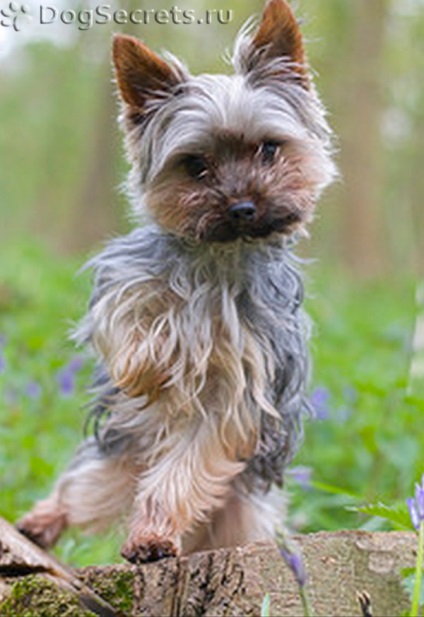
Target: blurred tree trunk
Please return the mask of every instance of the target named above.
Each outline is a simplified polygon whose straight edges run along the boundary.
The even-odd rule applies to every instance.
[[[109,62],[104,62],[101,67],[101,74],[97,108],[93,114],[93,133],[87,136],[87,151],[86,164],[82,166],[83,173],[80,184],[75,191],[75,201],[70,211],[72,215],[67,236],[63,237],[63,244],[68,251],[86,250],[112,233],[117,228],[118,214],[116,192],[117,179],[116,162],[116,107],[113,95]]]
[[[409,169],[409,173],[407,177],[407,196],[409,199],[413,229],[411,234],[413,243],[412,251],[414,272],[422,279],[424,278],[424,209],[423,205],[424,197],[424,177],[421,165],[424,158],[424,144],[422,138],[416,138],[413,144],[412,151],[410,158],[411,163]],[[414,131],[417,136],[424,136],[424,99],[422,98],[419,105],[418,117],[415,120]]]
[[[105,40],[102,41],[102,52],[104,56],[100,68],[100,86],[98,96],[98,104],[93,117],[94,126],[92,135],[88,137],[88,145],[87,162],[84,175],[76,195],[76,202],[72,209],[73,219],[71,227],[74,231],[69,234],[69,242],[65,238],[66,248],[72,250],[86,250],[90,248],[96,243],[106,239],[114,232],[118,231],[120,216],[117,187],[122,178],[118,180],[119,144],[119,133],[117,129],[117,120],[118,108],[117,99],[114,95],[113,70],[111,66],[109,49],[112,41],[112,31],[109,40],[104,50]],[[120,7],[129,11],[140,7],[136,0],[127,0],[120,3]],[[123,32],[130,34],[136,34],[136,26],[130,22],[119,29]]]
[[[341,136],[342,144],[341,162],[345,188],[343,232],[345,257],[348,267],[358,276],[374,276],[381,272],[384,260],[381,207],[383,186],[381,165],[382,149],[380,122],[383,109],[382,90],[382,70],[386,23],[389,0],[356,0],[354,7],[354,20],[352,25],[350,57],[345,68],[345,75],[342,79],[346,85],[345,120]]]
[[[69,234],[73,245],[67,248],[74,250],[88,250],[96,243],[106,239],[113,233],[118,231],[120,215],[119,209],[117,188],[122,178],[118,179],[119,147],[120,134],[117,128],[118,102],[114,93],[115,85],[113,81],[113,67],[111,66],[109,50],[112,42],[112,31],[111,33],[100,69],[100,86],[98,96],[98,105],[93,119],[94,127],[89,146],[85,176],[82,180],[75,205],[72,209],[74,216],[73,227],[76,232]],[[139,7],[137,0],[124,0],[119,6],[129,11]],[[120,32],[136,35],[137,26],[129,22],[120,28]]]

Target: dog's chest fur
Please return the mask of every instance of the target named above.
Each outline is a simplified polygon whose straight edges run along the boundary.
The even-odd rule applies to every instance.
[[[252,470],[267,457],[277,457],[281,475],[281,458],[290,458],[302,404],[306,363],[304,315],[300,307],[302,299],[302,284],[289,252],[278,239],[261,244],[241,241],[227,245],[196,246],[187,244],[151,225],[114,241],[91,263],[96,273],[91,309],[78,331],[79,340],[90,340],[103,357],[106,371],[116,384],[119,371],[132,370],[136,362],[142,363],[139,382],[147,373],[149,380],[144,389],[130,397],[115,389],[113,395],[112,414],[102,438],[118,447],[138,434],[138,449],[156,456],[173,447],[174,438],[206,421],[217,433],[232,459],[249,461]],[[127,359],[127,368],[114,365],[115,350],[132,338],[135,342],[132,356]],[[101,398],[113,391],[112,382],[103,378]],[[127,413],[127,422],[123,421],[122,412]],[[274,481],[278,466],[271,474]]]

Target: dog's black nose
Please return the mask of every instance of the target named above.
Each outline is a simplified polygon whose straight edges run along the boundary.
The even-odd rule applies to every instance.
[[[229,208],[229,212],[232,219],[236,221],[246,222],[250,222],[254,220],[257,211],[256,207],[254,203],[250,201],[244,201],[235,204]]]

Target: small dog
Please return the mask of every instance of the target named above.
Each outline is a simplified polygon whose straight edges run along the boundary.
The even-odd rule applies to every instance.
[[[292,458],[301,432],[301,417],[308,408],[305,390],[308,374],[307,321],[302,310],[303,287],[292,252],[293,245],[311,219],[318,196],[335,176],[330,130],[306,64],[302,35],[287,0],[269,0],[256,30],[243,29],[237,38],[232,59],[234,75],[193,75],[173,56],[160,57],[132,36],[116,35],[113,45],[113,57],[122,106],[121,118],[131,170],[127,184],[137,218],[150,220],[125,237],[113,240],[90,264],[96,272],[90,310],[77,331],[77,341],[89,344],[98,357],[94,417],[95,435],[83,442],[68,470],[59,479],[52,494],[19,522],[19,528],[43,547],[52,546],[67,526],[76,525],[97,532],[121,517],[129,517],[129,534],[121,553],[130,562],[146,562],[208,548],[230,546],[273,537],[279,514],[275,507],[272,486],[282,486],[284,468]]]

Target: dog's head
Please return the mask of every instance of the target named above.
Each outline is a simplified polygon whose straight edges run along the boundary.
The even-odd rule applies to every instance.
[[[325,119],[325,113],[313,86],[306,62],[302,37],[298,24],[286,0],[269,0],[257,29],[252,34],[245,30],[237,38],[232,60],[234,75],[193,75],[173,57],[161,58],[134,37],[116,35],[113,46],[113,57],[122,105],[122,122],[126,132],[128,153],[132,164],[129,185],[136,213],[145,211],[167,231],[192,240],[204,242],[228,242],[238,238],[255,239],[278,233],[289,235],[305,226],[311,217],[317,197],[334,177],[335,168],[331,158],[331,134]]]

